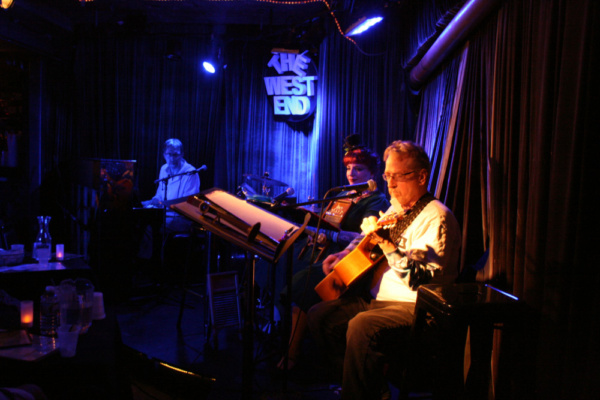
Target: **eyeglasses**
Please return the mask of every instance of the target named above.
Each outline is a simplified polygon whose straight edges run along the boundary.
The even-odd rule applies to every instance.
[[[181,153],[175,153],[165,152],[164,155],[166,157],[171,157],[176,158],[181,156]]]
[[[414,170],[406,173],[395,173],[391,174],[385,173],[382,176],[385,181],[388,182],[392,180],[398,181],[399,182],[404,181],[407,179],[405,177],[419,170]]]

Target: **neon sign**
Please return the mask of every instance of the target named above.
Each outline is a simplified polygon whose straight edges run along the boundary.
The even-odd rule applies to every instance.
[[[274,112],[277,119],[292,122],[301,122],[313,114],[316,106],[316,88],[315,84],[317,71],[315,63],[307,55],[307,51],[300,53],[293,50],[284,50],[272,49],[272,56],[267,65],[269,68],[268,75],[264,77],[264,81],[268,96],[272,99]]]

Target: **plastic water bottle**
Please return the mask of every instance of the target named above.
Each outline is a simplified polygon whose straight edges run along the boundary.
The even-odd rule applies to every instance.
[[[40,334],[43,336],[56,336],[58,327],[60,320],[60,307],[59,300],[54,287],[48,286],[40,299]]]

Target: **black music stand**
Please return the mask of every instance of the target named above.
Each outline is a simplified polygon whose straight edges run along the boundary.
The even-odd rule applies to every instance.
[[[294,243],[303,232],[311,218],[307,216],[303,225],[299,226],[265,210],[236,197],[218,188],[213,188],[190,197],[184,202],[171,205],[171,209],[201,225],[208,231],[215,234],[247,252],[246,261],[248,270],[248,284],[247,315],[244,319],[243,338],[242,398],[252,398],[252,382],[254,374],[253,355],[254,333],[254,302],[255,256],[259,256],[275,265],[283,255],[287,253]],[[285,323],[288,331],[290,323],[290,316],[286,311]]]

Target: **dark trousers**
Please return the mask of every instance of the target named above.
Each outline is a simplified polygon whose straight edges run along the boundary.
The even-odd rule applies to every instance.
[[[349,297],[316,304],[308,313],[308,324],[314,338],[320,348],[327,352],[335,368],[343,368],[342,399],[380,399],[382,387],[386,384],[385,367],[392,357],[405,357],[408,353],[407,343],[413,321],[414,303],[372,300],[367,297]]]

